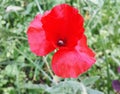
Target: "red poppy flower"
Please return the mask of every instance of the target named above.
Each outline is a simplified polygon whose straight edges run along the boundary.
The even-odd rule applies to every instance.
[[[44,13],[44,15],[42,15],[38,14],[32,22],[31,22],[27,32],[28,38],[28,42],[30,46],[31,51],[37,55],[40,56],[44,56],[51,52],[52,51],[57,48],[57,52],[54,55],[52,59],[52,68],[55,74],[59,76],[64,78],[68,78],[70,77],[75,78],[79,76],[81,74],[85,72],[95,63],[94,54],[91,49],[87,46],[87,42],[86,38],[84,34],[84,30],[83,23],[84,22],[83,17],[79,14],[77,9],[72,7],[72,6],[66,4],[63,4],[55,6],[52,10],[51,10]]]

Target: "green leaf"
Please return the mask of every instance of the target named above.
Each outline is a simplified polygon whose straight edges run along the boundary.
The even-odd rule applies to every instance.
[[[20,88],[33,89],[43,89],[44,90],[50,87],[46,86],[48,85],[38,84],[26,83],[27,84],[23,84],[25,85]]]
[[[48,92],[51,94],[77,94],[79,91],[79,94],[87,94],[87,92],[86,88],[82,83],[75,81],[66,81],[59,83],[47,89],[47,93]]]
[[[5,72],[7,75],[12,77],[17,75],[19,70],[18,71],[17,65],[13,64],[9,65],[7,65],[5,69]]]
[[[104,94],[104,93],[97,90],[94,90],[90,88],[87,89],[88,94]]]
[[[90,0],[91,2],[99,6],[100,7],[102,7],[104,3],[104,1],[102,0]]]
[[[101,77],[97,76],[93,76],[95,77],[90,77],[83,80],[82,79],[82,83],[84,83],[84,85],[89,86],[87,85],[92,85]]]

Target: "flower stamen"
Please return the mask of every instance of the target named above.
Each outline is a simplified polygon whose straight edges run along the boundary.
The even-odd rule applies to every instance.
[[[57,45],[60,47],[65,45],[65,41],[61,40],[58,40]]]

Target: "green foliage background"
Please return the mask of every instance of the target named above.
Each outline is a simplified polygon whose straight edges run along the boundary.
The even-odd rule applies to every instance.
[[[38,7],[36,2],[37,0],[0,0],[0,94],[57,94],[83,94],[81,91],[87,88],[88,94],[103,94],[97,90],[104,92],[104,94],[114,94],[115,92],[113,89],[111,84],[113,79],[119,79],[119,75],[117,71],[117,67],[120,66],[120,9],[120,0],[38,0],[40,5],[43,12],[50,9],[54,6],[61,3],[67,3],[74,6],[78,8],[85,19],[85,24],[86,34],[88,38],[88,45],[96,52],[96,56],[97,62],[89,71],[82,75],[77,79],[59,79],[54,76],[54,79],[53,79],[45,62],[46,61],[49,62],[49,67],[51,62],[52,54],[48,55],[45,60],[41,57],[38,57],[31,53],[28,46],[26,33],[28,25],[37,13],[39,13]],[[11,6],[19,6],[20,10],[6,10]],[[56,80],[59,80],[59,83],[55,83]],[[80,82],[84,84],[83,88]]]

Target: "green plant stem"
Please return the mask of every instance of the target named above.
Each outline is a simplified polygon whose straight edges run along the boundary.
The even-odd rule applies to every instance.
[[[107,58],[108,58],[106,53],[104,49],[105,58],[107,59],[105,59],[107,68],[106,70],[107,72],[107,94],[110,94],[110,89],[109,91],[110,87],[110,81],[111,83],[110,77],[109,66],[109,62]]]
[[[48,69],[48,70],[52,77],[53,79],[54,76],[52,72],[50,67],[49,66],[48,61],[47,63],[46,57],[43,56],[43,60],[45,63]],[[43,13],[43,12],[38,1],[39,0],[35,0],[36,3],[41,14]]]
[[[110,78],[109,65],[107,61],[109,60],[106,60],[107,64],[106,63],[107,67],[107,79],[108,83],[107,81],[108,89],[107,90],[108,94],[110,94],[109,86],[110,88],[109,84],[110,82]],[[106,56],[105,55],[105,57],[106,57]]]
[[[47,61],[45,56],[43,56],[43,60],[45,63],[51,76],[52,76],[53,79],[54,75],[51,70],[50,66]]]
[[[44,74],[42,75],[45,75],[51,82],[52,80],[48,74],[46,73],[35,63],[33,61],[30,57],[29,59],[29,56],[28,56],[21,51],[17,48],[15,47],[14,49],[19,53],[22,55],[33,65],[40,71]],[[21,44],[18,40],[17,43],[21,45]]]
[[[110,94],[110,89],[109,91],[110,87],[110,81],[111,83],[110,76],[109,67],[109,63],[107,55],[105,51],[105,46],[106,46],[104,38],[103,39],[100,35],[100,38],[101,44],[103,48],[103,52],[105,56],[105,58],[107,69],[106,68],[107,74],[107,94]],[[104,43],[103,41],[104,39]]]
[[[38,0],[35,0],[36,3],[40,13],[43,14],[43,12],[39,3]]]

